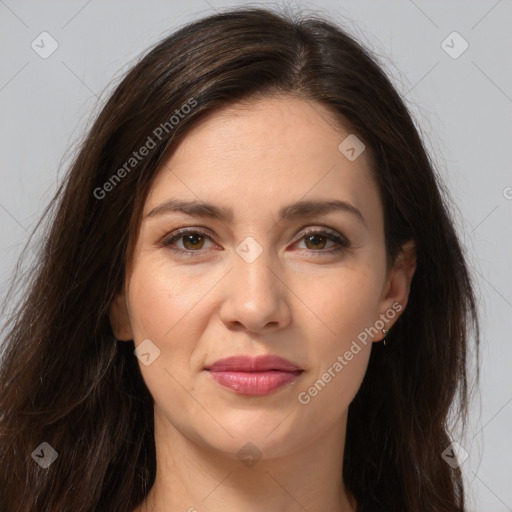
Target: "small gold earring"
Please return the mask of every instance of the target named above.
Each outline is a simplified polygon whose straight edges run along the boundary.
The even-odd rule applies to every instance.
[[[387,335],[389,332],[389,330],[387,329],[382,329],[382,331],[384,334],[383,343],[385,347],[386,345],[386,339],[385,339]]]

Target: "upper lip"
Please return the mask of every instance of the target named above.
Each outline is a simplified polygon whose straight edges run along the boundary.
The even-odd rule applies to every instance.
[[[239,356],[234,356],[221,359],[205,367],[205,369],[215,371],[231,371],[254,372],[260,372],[273,370],[286,371],[293,371],[302,370],[299,366],[282,357],[275,355],[262,355],[255,357],[244,355]]]

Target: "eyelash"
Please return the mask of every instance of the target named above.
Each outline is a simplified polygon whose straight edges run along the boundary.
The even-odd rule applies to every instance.
[[[298,242],[302,241],[306,236],[315,235],[320,235],[338,244],[338,247],[327,250],[308,250],[316,256],[338,254],[350,246],[349,241],[344,237],[334,232],[311,229],[301,234],[303,235],[296,241]],[[194,257],[203,253],[202,249],[196,250],[188,250],[178,249],[171,247],[171,244],[188,234],[197,234],[210,239],[212,238],[208,233],[196,228],[187,228],[176,231],[172,236],[167,237],[162,240],[161,245],[171,250],[176,253],[189,257]]]

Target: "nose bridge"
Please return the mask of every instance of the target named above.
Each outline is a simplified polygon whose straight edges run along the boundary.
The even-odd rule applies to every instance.
[[[262,297],[270,294],[274,295],[277,290],[275,284],[276,277],[274,268],[276,263],[272,261],[272,252],[269,247],[264,248],[253,236],[247,236],[236,248],[237,257],[234,262],[234,270],[236,274],[236,280],[242,285],[241,290],[247,290],[252,300],[265,298],[269,297]],[[252,298],[253,293],[257,296]]]
[[[235,322],[242,324],[250,330],[259,330],[269,323],[281,324],[289,319],[289,311],[283,295],[283,282],[275,275],[278,271],[272,257],[272,251],[268,248],[264,248],[253,236],[248,236],[236,247],[227,298],[223,308],[223,320],[230,323]]]

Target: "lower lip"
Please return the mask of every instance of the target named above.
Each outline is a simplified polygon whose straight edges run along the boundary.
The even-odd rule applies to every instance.
[[[299,370],[294,372],[288,371],[274,371],[252,372],[230,371],[209,371],[213,379],[221,385],[234,391],[239,394],[249,396],[263,396],[269,394],[291,382],[303,372]]]

